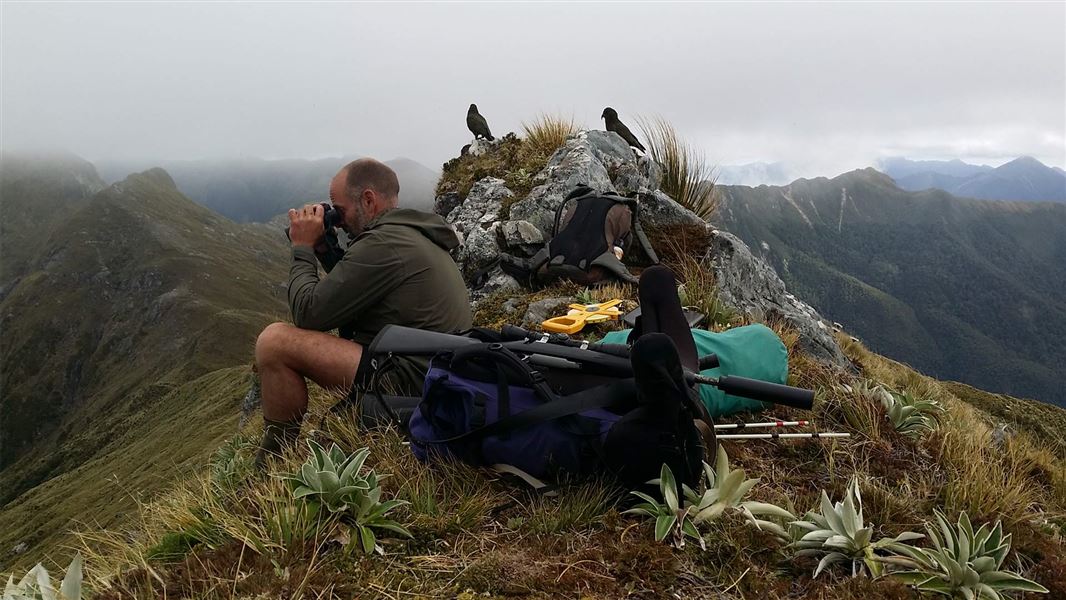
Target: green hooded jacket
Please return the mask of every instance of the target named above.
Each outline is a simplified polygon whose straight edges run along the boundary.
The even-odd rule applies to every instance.
[[[392,209],[379,215],[350,243],[342,258],[320,279],[316,255],[310,247],[293,247],[288,294],[291,313],[296,327],[322,331],[339,329],[341,336],[367,346],[386,324],[395,324],[441,332],[455,332],[472,327],[469,294],[458,268],[448,252],[460,244],[454,230],[440,216],[411,209]],[[332,261],[322,261],[325,268]]]

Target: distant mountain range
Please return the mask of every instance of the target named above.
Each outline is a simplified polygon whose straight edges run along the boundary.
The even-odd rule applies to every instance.
[[[900,157],[879,160],[874,168],[892,177],[900,188],[911,191],[940,189],[961,197],[995,200],[1039,201],[1066,202],[1066,171],[1058,167],[1050,167],[1031,157],[1022,157],[997,167],[970,164],[958,159],[942,161],[936,160],[912,160]],[[754,187],[762,185],[787,185],[798,178],[794,166],[784,162],[755,162],[739,165],[724,165],[715,167],[716,183],[720,185],[742,185]]]
[[[913,191],[929,189],[940,189],[957,196],[994,200],[1045,201],[1066,203],[1066,173],[1062,169],[1049,167],[1032,157],[1021,157],[995,168],[984,165],[972,165],[958,160],[946,161],[913,161],[901,158],[886,159],[880,163],[879,170],[892,177],[900,188]]]
[[[237,222],[265,222],[293,207],[308,203],[328,201],[329,182],[339,169],[354,157],[311,160],[294,159],[288,160],[243,159],[147,162],[114,161],[98,160],[96,166],[103,180],[108,183],[120,180],[133,173],[157,166],[169,173],[182,193],[197,202]],[[430,211],[439,173],[410,159],[398,158],[387,162],[397,173],[401,189],[401,205]]]
[[[832,178],[800,179],[786,186],[719,186],[722,200],[718,221],[723,228],[736,234],[773,264],[792,292],[864,340],[875,351],[900,360],[938,378],[958,380],[989,390],[1066,405],[1066,391],[1060,365],[1066,365],[1066,205],[1056,203],[989,201],[959,198],[939,190],[913,192],[900,189],[889,176],[870,168]]]

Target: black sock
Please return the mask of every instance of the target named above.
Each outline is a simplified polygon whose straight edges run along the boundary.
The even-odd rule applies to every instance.
[[[698,355],[693,338],[678,297],[675,277],[669,269],[661,265],[655,265],[644,270],[640,277],[638,289],[641,311],[637,326],[630,337],[629,342],[634,343],[640,336],[652,333],[663,333],[670,337],[676,347],[682,365],[692,371],[698,371]]]
[[[291,421],[274,421],[264,418],[265,426],[261,446],[256,456],[255,465],[257,470],[264,471],[269,458],[280,456],[284,450],[292,446],[296,441],[299,435],[301,424],[299,419]]]

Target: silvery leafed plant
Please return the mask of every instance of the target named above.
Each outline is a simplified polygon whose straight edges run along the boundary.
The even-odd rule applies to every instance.
[[[905,548],[902,556],[882,559],[886,562],[909,570],[891,574],[892,578],[911,584],[920,591],[971,600],[1000,600],[1004,591],[1021,591],[1048,593],[1047,588],[1002,568],[1010,549],[1011,534],[1004,535],[1001,523],[997,521],[993,527],[985,524],[975,531],[965,511],[953,527],[939,510],[936,514],[937,526],[926,523],[927,534],[934,548]]]
[[[83,561],[79,553],[68,566],[65,576],[58,589],[53,586],[49,572],[39,563],[24,576],[17,584],[14,580],[14,576],[10,576],[3,593],[3,600],[82,600],[82,579]]]
[[[860,492],[857,479],[853,479],[842,502],[832,503],[823,489],[819,509],[807,512],[802,520],[793,521],[791,525],[795,540],[792,545],[797,550],[795,556],[822,556],[814,572],[815,578],[826,568],[835,563],[850,564],[853,577],[865,571],[875,576],[882,575],[883,563],[879,561],[878,551],[901,554],[911,547],[903,542],[924,538],[922,534],[905,532],[893,538],[884,538],[873,541],[874,527],[865,523]]]
[[[364,476],[360,472],[369,453],[369,448],[363,448],[350,455],[345,454],[334,443],[328,451],[313,440],[308,440],[312,454],[296,473],[285,477],[289,483],[294,497],[318,504],[352,525],[364,552],[371,553],[376,546],[376,537],[371,528],[385,529],[410,538],[410,533],[396,522],[384,517],[389,511],[408,502],[401,500],[380,501],[382,491],[379,484],[381,478],[372,469]]]

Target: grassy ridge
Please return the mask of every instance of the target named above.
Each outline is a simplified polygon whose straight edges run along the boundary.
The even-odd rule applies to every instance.
[[[57,562],[69,556],[76,541],[70,531],[79,527],[108,527],[126,523],[140,501],[199,471],[207,457],[236,430],[240,401],[247,390],[250,372],[246,366],[210,372],[147,401],[138,411],[114,426],[106,449],[74,468],[35,487],[3,507],[0,545],[5,551],[20,543],[29,543],[29,551],[17,556],[5,555],[4,570],[31,565],[49,552]]]
[[[360,432],[349,417],[328,414],[329,396],[318,389],[306,434],[349,451],[369,445],[370,467],[393,476],[385,480],[385,496],[411,502],[392,514],[414,533],[413,540],[385,539],[383,556],[364,556],[346,549],[344,528],[319,529],[307,522],[299,539],[281,537],[267,526],[300,506],[273,478],[247,477],[256,426],[226,445],[210,465],[169,493],[143,507],[137,527],[87,531],[82,541],[99,598],[157,597],[222,598],[281,593],[284,597],[365,598],[405,596],[450,597],[640,597],[907,598],[911,592],[892,581],[848,577],[842,569],[812,579],[814,561],[790,559],[774,537],[730,518],[705,527],[706,551],[691,543],[680,551],[653,541],[650,524],[620,514],[619,491],[599,482],[566,487],[559,498],[538,497],[492,473],[454,464],[425,465],[416,461],[395,431]],[[990,398],[932,380],[840,336],[845,352],[862,369],[860,378],[829,370],[794,350],[795,334],[773,324],[790,349],[790,382],[818,390],[814,415],[787,409],[772,412],[774,418],[813,418],[822,430],[851,431],[852,439],[797,442],[723,442],[734,464],[761,479],[753,498],[803,511],[814,506],[822,489],[838,499],[850,479],[858,478],[868,519],[882,536],[918,529],[939,507],[952,517],[965,509],[977,523],[1001,518],[1016,540],[1009,563],[1055,593],[1065,592],[1066,474],[1061,447],[1055,447],[1051,431],[1031,433],[1021,427],[1002,442],[994,441],[998,419],[991,412],[1022,401]],[[898,434],[886,421],[881,404],[845,389],[865,379],[943,403],[948,411],[941,430],[913,439]],[[307,450],[301,447],[274,468],[279,472],[295,469]],[[1065,419],[1066,411],[1045,406],[1047,419]],[[478,313],[482,325],[496,313]]]
[[[281,233],[261,227],[238,226],[181,196],[165,173],[157,170],[136,175],[101,192],[57,226],[24,277],[0,302],[0,324],[4,330],[2,366],[4,389],[0,434],[4,439],[0,485],[0,564],[30,560],[63,536],[71,518],[108,521],[132,507],[129,490],[154,490],[185,460],[201,461],[219,442],[215,410],[206,411],[202,402],[223,401],[223,394],[200,387],[194,395],[186,386],[218,368],[248,362],[257,331],[284,314],[285,247]],[[158,464],[138,467],[155,473],[156,479],[109,485],[107,469],[129,476],[126,447],[139,447],[141,460],[156,460]],[[168,419],[175,421],[173,435],[188,427],[187,441],[158,433]],[[198,447],[200,454],[182,450],[171,460],[168,445]],[[29,550],[19,555],[11,551],[18,545]]]

